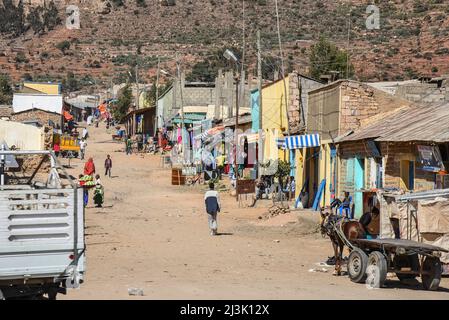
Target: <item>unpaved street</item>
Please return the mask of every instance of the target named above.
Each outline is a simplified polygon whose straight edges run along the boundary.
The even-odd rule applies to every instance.
[[[63,299],[449,299],[449,279],[444,278],[439,292],[428,292],[420,290],[420,286],[401,286],[398,280],[388,281],[385,289],[369,290],[362,284],[354,284],[346,277],[333,277],[331,269],[326,273],[308,271],[332,254],[330,241],[312,233],[316,226],[313,220],[311,213],[297,213],[279,217],[267,222],[259,222],[258,218],[266,209],[239,209],[236,200],[228,195],[222,194],[223,211],[219,216],[219,231],[223,235],[216,237],[209,236],[203,198],[203,190],[199,187],[171,187],[171,171],[160,168],[160,156],[127,156],[122,152],[124,144],[114,143],[104,127],[97,129],[89,127],[91,137],[88,142],[87,157],[93,156],[105,188],[105,209],[93,208],[92,197],[86,211],[87,255],[87,276],[80,290],[70,291]],[[112,180],[104,176],[103,163],[108,153],[113,159]],[[70,172],[77,177],[82,170],[83,162],[74,159]],[[133,297],[128,295],[128,288],[143,288],[145,297]]]

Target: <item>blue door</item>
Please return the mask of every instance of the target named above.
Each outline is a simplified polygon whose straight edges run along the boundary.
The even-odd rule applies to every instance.
[[[354,218],[360,219],[363,214],[363,193],[360,189],[364,188],[365,183],[364,164],[364,159],[355,159],[354,164]]]

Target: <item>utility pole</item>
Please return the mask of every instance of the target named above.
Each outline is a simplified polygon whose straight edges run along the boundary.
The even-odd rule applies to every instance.
[[[349,56],[350,44],[350,40],[351,22],[351,10],[350,13],[348,15],[348,30],[347,47],[347,59],[346,78],[349,79]]]
[[[277,21],[277,29],[279,46],[281,62],[281,69],[283,81],[284,90],[284,94],[285,106],[287,118],[288,120],[288,100],[287,95],[288,95],[285,77],[285,70],[283,53],[281,37],[280,28],[280,21],[278,5],[278,0],[275,0],[276,17]],[[282,118],[281,120],[281,125],[282,123]],[[285,158],[285,154],[284,152],[284,156]]]
[[[183,85],[181,73],[180,63],[178,54],[176,55],[177,73],[180,86],[181,114],[181,127],[182,147],[182,151],[184,155],[184,144],[185,142],[183,138],[184,134],[184,115],[183,96]],[[175,99],[176,101],[176,96]]]
[[[262,62],[261,53],[260,30],[258,30],[257,33],[257,39],[258,59],[258,89],[259,95],[258,99],[259,111],[259,130],[261,130],[263,121],[262,114]]]
[[[139,84],[138,80],[139,82],[138,75],[138,64],[136,63],[135,71],[136,83],[136,109],[139,109]]]
[[[154,133],[156,134],[158,127],[158,109],[159,91],[159,86],[160,68],[160,58],[158,55],[158,67],[157,71],[156,88],[156,92],[155,111],[155,120]]]

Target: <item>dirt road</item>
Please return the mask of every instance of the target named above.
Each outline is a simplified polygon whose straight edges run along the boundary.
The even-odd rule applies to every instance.
[[[224,234],[215,238],[209,235],[206,215],[204,211],[203,191],[199,188],[170,186],[171,172],[160,167],[160,158],[155,156],[127,156],[122,152],[124,145],[110,141],[112,132],[107,133],[105,127],[96,129],[89,127],[91,138],[88,142],[87,157],[93,157],[105,188],[105,207],[101,209],[94,208],[91,198],[86,212],[87,236],[87,276],[80,290],[70,291],[63,299],[449,299],[449,279],[443,279],[441,291],[437,292],[420,291],[420,286],[405,286],[394,280],[387,282],[387,289],[369,290],[362,284],[354,284],[346,277],[333,277],[331,269],[326,273],[308,271],[316,267],[316,263],[327,259],[332,253],[330,241],[312,233],[316,224],[300,216],[310,217],[310,213],[296,213],[258,224],[258,218],[265,209],[239,209],[236,201],[228,195],[222,195],[223,211],[219,217],[219,232]],[[113,160],[112,179],[103,176],[103,164],[107,154],[111,155]],[[71,173],[76,177],[82,170],[82,164],[78,159],[72,163]],[[143,288],[144,297],[133,297],[128,295],[128,288]]]

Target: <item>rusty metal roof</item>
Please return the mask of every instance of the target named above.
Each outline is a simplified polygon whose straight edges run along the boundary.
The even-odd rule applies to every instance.
[[[440,105],[432,105],[420,106],[416,105],[400,108],[391,112],[387,113],[382,117],[378,117],[372,122],[348,136],[336,138],[336,142],[354,141],[358,140],[373,139],[377,141],[384,141],[401,142],[410,141],[443,142],[449,142],[449,104],[445,103]]]

